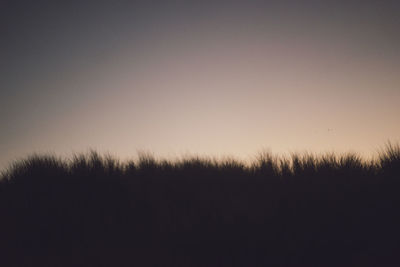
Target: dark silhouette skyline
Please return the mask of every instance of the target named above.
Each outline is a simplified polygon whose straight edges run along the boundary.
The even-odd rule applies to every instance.
[[[400,237],[398,211],[399,204],[400,148],[392,144],[382,152],[379,160],[365,163],[356,155],[326,155],[320,158],[309,155],[293,155],[291,159],[278,159],[270,154],[261,154],[250,167],[234,160],[215,161],[205,158],[189,158],[178,161],[163,161],[142,154],[139,161],[122,163],[110,157],[97,154],[79,155],[68,161],[51,156],[32,156],[16,163],[0,180],[0,246],[1,266],[239,266],[397,266],[400,262],[398,253]]]

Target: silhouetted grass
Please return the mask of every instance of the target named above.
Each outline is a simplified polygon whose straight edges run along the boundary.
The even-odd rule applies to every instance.
[[[295,154],[288,158],[281,158],[262,152],[250,165],[230,157],[219,160],[197,157],[172,160],[158,159],[148,154],[140,154],[137,161],[120,162],[109,156],[103,156],[93,151],[87,154],[76,155],[67,160],[49,155],[34,155],[13,164],[3,173],[0,183],[0,248],[2,266],[398,266],[400,262],[400,217],[398,213],[400,205],[400,147],[389,143],[376,160],[366,162],[356,154],[315,156],[311,154]]]

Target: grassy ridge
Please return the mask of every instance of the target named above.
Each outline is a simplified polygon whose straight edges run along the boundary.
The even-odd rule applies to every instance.
[[[377,160],[368,162],[353,154],[338,156],[332,154],[318,157],[311,155],[293,155],[290,159],[277,158],[269,154],[262,154],[250,166],[232,159],[214,160],[203,158],[191,158],[173,161],[159,160],[147,155],[141,155],[138,160],[122,163],[115,159],[92,152],[86,155],[78,155],[67,161],[51,156],[32,156],[16,163],[3,173],[0,185],[0,250],[4,256],[0,259],[4,266],[269,266],[397,266],[400,262],[400,217],[398,213],[400,205],[400,147],[388,144]]]

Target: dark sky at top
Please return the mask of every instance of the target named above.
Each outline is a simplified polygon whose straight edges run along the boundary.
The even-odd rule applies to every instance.
[[[109,149],[123,155],[133,154],[140,147],[163,153],[184,151],[246,154],[260,146],[270,146],[279,152],[289,149],[303,149],[300,143],[312,149],[331,142],[325,149],[350,147],[355,144],[356,149],[366,149],[365,144],[379,145],[385,139],[399,136],[400,129],[393,126],[396,116],[400,115],[395,103],[400,99],[399,87],[400,37],[400,1],[28,1],[2,0],[0,4],[0,121],[2,128],[0,135],[0,164],[19,156],[38,150],[65,152],[91,147]],[[323,107],[344,109],[343,114],[323,114],[333,120],[331,124],[321,117],[312,124],[295,124],[300,120],[291,118],[292,114],[318,114]],[[305,129],[315,132],[335,125],[342,131],[334,140],[321,136],[312,136]],[[367,120],[360,115],[370,116],[371,126],[362,125],[356,129],[346,129],[345,118]],[[201,130],[208,129],[218,124],[218,138]],[[303,99],[303,108],[298,108],[297,104],[279,105],[275,103],[293,103],[291,99]],[[237,134],[233,125],[245,125],[249,131]],[[164,123],[160,115],[175,118],[176,125]],[[154,132],[162,132],[167,135],[161,143]],[[366,132],[370,132],[359,143],[351,141]],[[265,109],[272,94],[278,100],[271,103],[270,109]],[[265,120],[253,114],[275,114]],[[300,131],[304,139],[287,134]],[[326,95],[331,103],[320,104]],[[236,140],[255,140],[254,143],[238,142]],[[212,141],[198,142],[200,136]],[[280,139],[282,131],[287,133],[286,139]],[[132,144],[127,150],[123,142]],[[248,117],[256,122],[250,126]],[[135,128],[127,128],[126,124],[133,124]],[[286,111],[285,115],[281,115],[280,108]],[[120,132],[130,133],[121,137]],[[378,128],[380,132],[370,133]],[[195,133],[190,130],[197,126]]]

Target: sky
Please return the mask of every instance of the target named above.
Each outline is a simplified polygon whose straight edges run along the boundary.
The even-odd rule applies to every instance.
[[[177,157],[185,155],[231,156],[246,159],[263,150],[278,154],[306,151],[316,153],[352,151],[367,155],[373,154],[389,140],[400,142],[400,5],[398,1],[284,1],[84,1],[35,1],[1,0],[0,6],[0,169],[14,161],[33,153],[52,153],[65,156],[94,149],[125,159],[134,157],[138,151],[147,151],[161,157]]]

